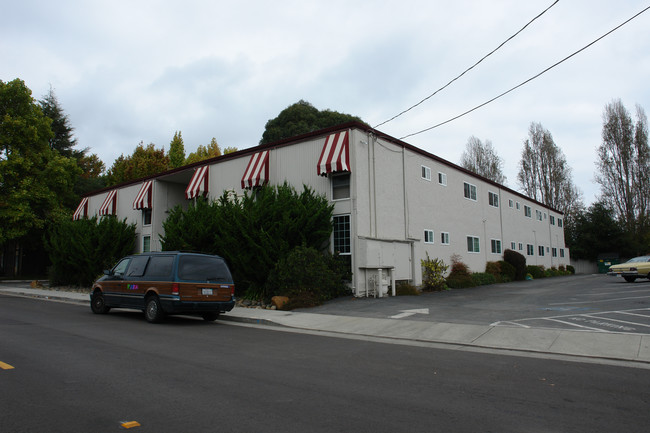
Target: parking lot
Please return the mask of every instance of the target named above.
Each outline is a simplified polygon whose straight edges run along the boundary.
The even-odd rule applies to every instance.
[[[534,328],[552,328],[595,331],[609,333],[650,334],[650,280],[638,280],[634,283],[627,283],[622,278],[603,275],[580,275],[567,277],[560,277],[430,293],[424,293],[419,296],[403,296],[384,298],[341,298],[308,311],[313,313],[380,318],[391,318],[395,320],[421,320],[439,322]]]

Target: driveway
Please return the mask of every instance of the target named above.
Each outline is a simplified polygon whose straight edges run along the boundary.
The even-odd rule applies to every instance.
[[[320,307],[297,311],[348,316],[381,318],[499,326],[516,326],[524,328],[554,328],[640,334],[650,334],[650,281],[644,279],[629,284],[621,278],[598,275],[578,275],[476,287],[423,294],[419,296],[404,296],[384,298],[339,298]]]

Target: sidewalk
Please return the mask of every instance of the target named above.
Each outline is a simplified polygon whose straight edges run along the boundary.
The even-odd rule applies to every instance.
[[[402,319],[380,319],[285,311],[268,310],[236,307],[232,311],[220,316],[220,320],[277,326],[336,334],[388,339],[399,341],[421,343],[435,343],[451,349],[483,349],[502,350],[524,354],[545,354],[611,361],[629,361],[643,363],[645,368],[650,368],[650,335],[552,329],[443,323],[437,322],[413,321]],[[0,286],[0,293],[84,304],[89,305],[89,295],[85,293],[15,287],[5,283]]]

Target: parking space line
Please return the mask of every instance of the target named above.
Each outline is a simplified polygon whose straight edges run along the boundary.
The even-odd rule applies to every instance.
[[[650,314],[644,314],[632,313],[625,311],[620,311],[619,314],[629,315],[641,317],[650,318]],[[633,311],[639,311],[637,310],[630,310]],[[640,310],[642,311],[646,311],[647,309],[645,310]]]
[[[599,317],[595,315],[587,314],[583,314],[582,316],[593,318],[601,320],[605,320],[610,321],[623,323],[631,325],[639,326],[648,327],[650,328],[650,325],[643,324],[635,322],[624,321],[622,320],[614,319],[607,317]]]
[[[647,296],[633,297],[616,298],[600,300],[582,301],[556,303],[548,304],[551,305],[562,305],[583,304],[600,303],[607,302],[611,302],[623,300],[639,299],[643,299],[650,298],[650,295]]]
[[[597,328],[581,325],[574,323],[568,322],[553,318],[543,318],[546,320],[552,321],[572,326],[576,327],[590,330],[600,332],[611,332]]]

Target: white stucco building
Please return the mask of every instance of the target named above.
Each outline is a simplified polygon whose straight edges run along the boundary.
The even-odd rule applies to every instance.
[[[550,266],[569,265],[569,253],[565,246],[562,214],[511,189],[476,175],[448,161],[357,122],[353,122],[263,146],[243,150],[95,192],[84,197],[74,215],[75,219],[87,216],[112,214],[137,225],[136,252],[160,250],[159,238],[168,210],[179,204],[187,207],[193,198],[203,194],[214,200],[227,189],[237,194],[265,183],[273,185],[287,182],[299,189],[305,184],[327,197],[334,206],[334,231],[330,248],[350,257],[353,289],[358,296],[377,285],[378,268],[396,280],[409,280],[417,285],[422,279],[420,260],[426,257],[439,258],[449,265],[452,254],[459,254],[473,271],[484,271],[486,262],[501,260],[504,249],[513,249],[524,255],[528,264]]]

